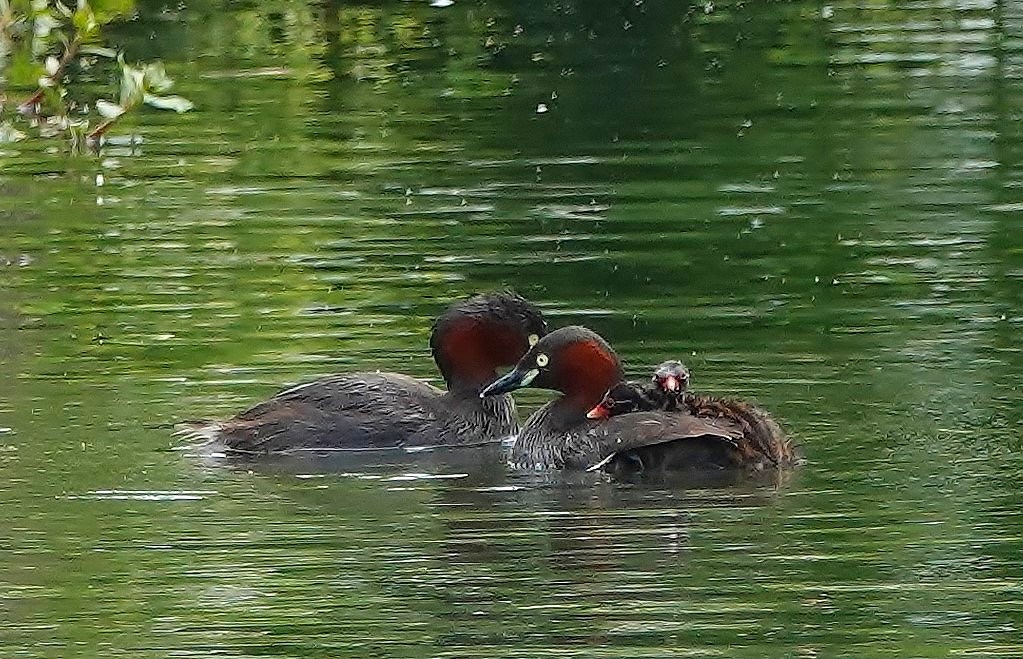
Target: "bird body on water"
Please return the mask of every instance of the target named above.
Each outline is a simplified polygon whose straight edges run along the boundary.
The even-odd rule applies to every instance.
[[[499,440],[515,433],[519,427],[514,403],[510,396],[482,399],[478,393],[497,376],[497,369],[513,365],[548,329],[541,313],[532,303],[511,292],[479,294],[451,305],[434,323],[430,342],[432,354],[447,385],[446,391],[403,374],[372,372],[337,374],[285,389],[268,400],[223,421],[207,421],[188,424],[182,435],[220,440],[229,452],[252,454],[278,453],[299,450],[413,448],[449,445],[467,445]]]
[[[503,394],[524,386],[553,389],[564,394],[532,414],[519,433],[512,451],[512,463],[523,468],[546,469],[601,469],[617,473],[664,471],[686,469],[763,468],[787,464],[793,459],[791,448],[780,429],[763,443],[749,435],[746,422],[737,414],[712,415],[713,403],[700,403],[708,414],[693,414],[687,409],[638,409],[602,418],[589,418],[588,413],[604,401],[606,393],[624,385],[622,368],[617,356],[603,338],[584,327],[566,327],[551,332],[525,354],[515,368],[485,389],[483,395]]]

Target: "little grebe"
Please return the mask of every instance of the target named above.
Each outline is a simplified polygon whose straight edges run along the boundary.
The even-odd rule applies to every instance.
[[[447,385],[447,392],[403,374],[368,372],[332,375],[287,389],[226,421],[194,423],[181,435],[222,440],[228,451],[253,454],[285,452],[298,449],[363,449],[463,445],[499,440],[515,433],[519,426],[511,396],[483,399],[479,392],[497,376],[497,368],[511,366],[546,333],[547,326],[539,309],[519,295],[509,292],[477,295],[453,304],[434,322],[430,342],[432,354]]]
[[[779,466],[793,463],[796,459],[791,445],[778,423],[765,411],[745,401],[697,394],[689,391],[690,371],[678,360],[669,360],[658,365],[649,383],[624,382],[612,387],[602,402],[586,415],[592,419],[605,419],[632,412],[659,410],[673,411],[678,410],[705,419],[726,419],[741,427],[742,436],[735,444],[737,463],[764,466]]]
[[[673,360],[664,362],[658,366],[650,380],[646,382],[629,381],[620,383],[611,388],[599,405],[588,412],[587,417],[591,419],[605,419],[610,417],[637,411],[675,411],[679,409],[690,380],[690,372],[681,362]]]
[[[512,451],[512,464],[522,468],[604,469],[615,473],[654,469],[682,469],[734,466],[743,455],[736,445],[743,440],[740,426],[730,419],[705,419],[683,412],[637,411],[600,420],[587,419],[587,413],[603,400],[607,392],[622,381],[622,368],[614,350],[598,335],[585,327],[571,326],[552,331],[527,352],[512,371],[501,377],[483,391],[482,396],[498,395],[529,386],[560,391],[563,396],[547,404],[532,415],[519,433]]]

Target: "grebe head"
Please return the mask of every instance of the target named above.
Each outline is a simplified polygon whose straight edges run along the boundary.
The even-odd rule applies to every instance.
[[[583,414],[601,401],[610,388],[622,380],[623,372],[618,357],[604,339],[594,332],[581,326],[569,326],[554,331],[544,337],[524,355],[515,368],[485,388],[480,396],[503,394],[524,387],[544,388],[559,391],[578,406]]]
[[[449,389],[469,387],[477,391],[495,378],[498,368],[512,366],[547,333],[547,324],[540,310],[526,299],[511,291],[475,295],[452,304],[434,323],[430,343],[432,353]]]
[[[587,419],[606,419],[613,416],[639,410],[654,403],[645,397],[641,387],[633,383],[623,382],[612,388],[600,403],[587,413]],[[651,379],[658,391],[668,398],[677,398],[688,390],[690,374],[685,365],[676,360],[662,362],[657,366]]]
[[[682,393],[688,390],[690,379],[690,373],[688,369],[682,362],[675,360],[670,360],[661,363],[655,370],[651,380],[665,393]]]

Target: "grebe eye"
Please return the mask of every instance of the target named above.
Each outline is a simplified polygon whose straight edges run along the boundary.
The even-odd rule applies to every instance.
[[[529,334],[528,339],[529,347],[531,348],[537,344],[539,340],[539,336],[536,334]]]
[[[546,367],[549,362],[549,357],[543,353],[539,353],[536,358],[536,362],[537,366],[541,367]]]

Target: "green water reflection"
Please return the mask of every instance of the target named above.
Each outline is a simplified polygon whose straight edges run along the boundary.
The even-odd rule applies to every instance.
[[[161,58],[197,111],[180,117],[150,111],[126,118],[97,161],[69,161],[49,143],[0,144],[0,491],[7,522],[0,531],[0,655],[32,657],[301,656],[489,657],[578,656],[1017,656],[1023,652],[1022,475],[1023,127],[1023,5],[1018,2],[821,3],[458,2],[443,9],[424,3],[140,3],[140,18],[111,35],[137,58]],[[684,356],[700,389],[755,398],[778,415],[802,445],[810,463],[786,481],[724,487],[612,483],[595,477],[508,474],[497,455],[372,456],[360,462],[225,465],[177,451],[166,425],[179,418],[227,415],[292,382],[350,368],[390,369],[436,380],[426,344],[430,320],[451,298],[509,285],[538,302],[555,324],[584,323],[609,337],[637,376],[666,357]],[[527,410],[546,398],[532,393],[521,398]]]

